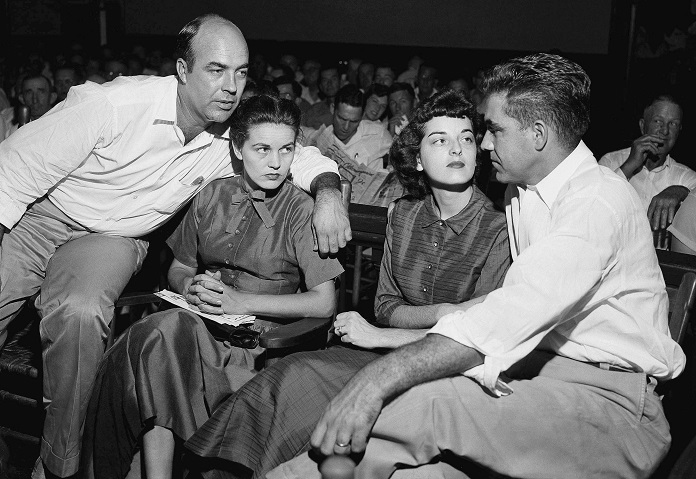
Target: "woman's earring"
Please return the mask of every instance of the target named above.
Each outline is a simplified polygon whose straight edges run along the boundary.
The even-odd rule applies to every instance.
[[[416,171],[423,171],[422,163],[418,160],[417,161]]]

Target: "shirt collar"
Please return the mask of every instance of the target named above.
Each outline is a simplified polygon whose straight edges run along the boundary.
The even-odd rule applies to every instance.
[[[565,185],[581,164],[587,157],[592,156],[592,153],[582,140],[570,155],[563,160],[560,164],[538,183],[535,185],[528,185],[527,189],[532,190],[536,190],[539,196],[550,209],[562,187]]]
[[[478,214],[485,204],[486,196],[474,185],[472,196],[467,205],[456,215],[445,220],[441,220],[432,193],[425,198],[424,203],[425,209],[427,213],[426,217],[421,220],[421,227],[425,228],[441,221],[449,227],[455,234],[460,235],[468,225]]]
[[[177,120],[176,115],[176,108],[178,88],[178,83],[176,76],[164,77],[168,81],[166,86],[167,90],[166,96],[166,101],[161,102],[157,110],[153,124],[156,125],[175,125]],[[215,123],[206,129],[205,132],[213,136],[229,140],[229,128],[228,121],[224,123]]]
[[[265,202],[266,198],[266,191],[261,189],[257,190],[251,189],[244,178],[244,174],[236,177],[241,190],[231,196],[230,202],[234,205],[240,204],[245,201],[249,201],[258,215],[261,219],[266,227],[266,228],[270,228],[275,225],[275,221],[272,217]],[[236,227],[232,228],[227,229],[236,229]]]
[[[643,165],[643,169],[644,169],[650,173],[657,173],[665,169],[670,168],[673,166],[674,161],[672,157],[668,154],[668,155],[664,163],[660,166],[650,171],[645,165]]]

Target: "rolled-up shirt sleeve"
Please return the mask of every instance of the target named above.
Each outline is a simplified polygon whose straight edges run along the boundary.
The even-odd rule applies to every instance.
[[[405,305],[411,305],[404,298],[402,292],[396,283],[393,275],[392,266],[392,246],[393,230],[391,222],[394,205],[393,203],[389,206],[384,247],[380,270],[378,286],[374,306],[376,321],[385,325],[389,325],[389,320],[395,309],[400,306]]]
[[[477,379],[493,391],[500,373],[532,351],[548,333],[562,323],[576,317],[576,312],[587,311],[586,303],[591,302],[607,266],[613,259],[611,244],[616,244],[616,228],[605,227],[612,224],[614,216],[602,201],[569,201],[555,212],[548,234],[524,250],[509,268],[502,287],[490,293],[483,302],[463,312],[457,312],[444,316],[428,333],[440,334],[478,351],[485,356],[484,364],[464,373]],[[597,221],[587,221],[598,216],[605,216]],[[577,308],[577,304],[584,304],[584,308]]]
[[[113,107],[104,95],[94,94],[88,88],[80,90],[80,94],[71,91],[65,101],[59,104],[39,119],[25,125],[0,144],[0,223],[11,229],[24,214],[28,205],[46,193],[85,161],[92,151],[113,141]]]
[[[306,191],[310,192],[312,181],[319,175],[323,173],[334,173],[338,175],[338,167],[336,163],[330,159],[322,155],[319,150],[315,147],[310,146],[304,147],[297,143],[295,153],[290,169],[294,184]]]

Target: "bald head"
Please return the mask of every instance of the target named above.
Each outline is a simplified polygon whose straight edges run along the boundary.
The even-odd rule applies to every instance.
[[[230,21],[216,14],[206,14],[198,17],[191,21],[182,28],[177,37],[176,50],[176,58],[181,58],[186,62],[189,73],[192,69],[196,58],[194,45],[195,39],[199,33],[216,34],[223,32],[234,37],[238,36],[243,41],[246,49],[246,43],[240,30]]]
[[[231,22],[216,15],[205,15],[189,23],[179,34],[179,53],[176,63],[176,70],[179,81],[177,110],[177,120],[180,127],[186,132],[185,127],[189,128],[191,133],[197,133],[211,124],[226,121],[236,107],[243,92],[246,81],[248,66],[248,47],[240,30]]]

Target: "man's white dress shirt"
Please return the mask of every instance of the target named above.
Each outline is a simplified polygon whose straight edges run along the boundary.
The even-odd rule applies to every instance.
[[[184,134],[176,123],[177,81],[176,77],[119,77],[103,86],[90,82],[71,88],[66,99],[37,121],[28,123],[0,145],[0,223],[10,229],[18,222],[30,204],[47,193],[49,200],[72,219],[93,232],[133,237],[141,236],[157,228],[214,179],[233,175],[229,134],[224,124],[215,124],[184,145]],[[322,157],[315,148],[303,148],[298,145],[291,170],[295,184],[308,191],[313,177],[322,172],[338,172],[335,163]]]
[[[506,197],[506,214],[513,260],[502,287],[488,294],[485,300],[466,311],[446,315],[428,332],[441,334],[482,353],[485,357],[484,364],[464,372],[495,392],[499,374],[535,349],[550,351],[562,356],[590,363],[602,363],[641,372],[659,379],[671,379],[684,369],[685,357],[679,345],[670,338],[668,327],[668,300],[662,275],[653,246],[652,233],[638,196],[623,178],[598,165],[590,150],[581,142],[569,156],[537,185],[524,187],[509,185]]]

